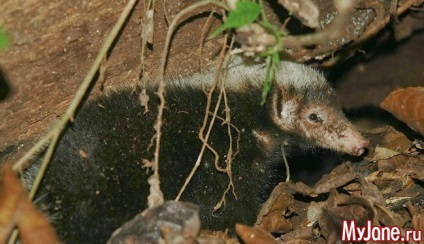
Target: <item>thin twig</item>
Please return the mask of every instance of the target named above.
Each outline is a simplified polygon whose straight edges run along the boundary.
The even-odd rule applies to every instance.
[[[141,87],[141,92],[140,90],[139,97],[140,105],[145,108],[145,114],[149,111],[148,103],[149,99],[146,89],[147,85],[148,77],[146,77],[145,66],[145,56],[147,45],[149,41],[149,37],[154,35],[154,30],[153,25],[154,27],[153,19],[154,21],[154,16],[149,14],[149,11],[153,11],[151,12],[154,13],[154,9],[155,1],[150,0],[146,9],[145,4],[143,11],[145,16],[141,19],[140,26],[141,48],[140,56],[139,77],[141,80],[137,85],[135,89],[136,90]],[[150,31],[152,33],[147,33]]]
[[[41,166],[39,170],[29,193],[29,199],[33,199],[37,190],[46,171],[50,160],[52,156],[56,145],[60,135],[61,130],[58,130],[53,136],[52,140],[47,150],[42,162]]]
[[[21,158],[13,166],[13,170],[21,169],[23,164],[42,148],[49,141],[51,141],[36,178],[29,194],[29,199],[33,199],[35,195],[46,170],[59,138],[65,127],[69,121],[73,122],[76,109],[80,103],[92,81],[109,49],[129,15],[134,7],[136,0],[130,0],[127,4],[118,20],[105,40],[93,64],[77,91],[69,106],[65,113],[56,125],[49,132],[46,136],[45,136],[35,145]],[[14,231],[7,243],[15,243],[18,235],[18,231]]]
[[[220,57],[216,66],[216,72],[214,78],[214,82],[210,89],[208,93],[206,108],[203,124],[198,134],[200,139],[203,143],[198,157],[195,164],[192,169],[175,200],[178,201],[199,166],[208,143],[209,136],[213,126],[219,107],[222,96],[220,92],[215,109],[210,122],[208,130],[204,137],[204,131],[206,127],[209,115],[210,106],[211,106],[212,95],[214,91],[219,80],[219,76],[223,58],[226,50],[226,46],[224,41],[224,44],[221,50]],[[224,40],[228,39],[228,34],[226,34]]]
[[[347,0],[341,0],[339,1],[335,1],[335,5],[337,9],[338,14],[334,20],[330,29],[324,32],[320,32],[311,34],[292,36],[283,37],[281,40],[282,45],[287,48],[296,47],[311,46],[324,43],[335,39],[341,36],[342,33],[345,28],[348,21],[350,17],[355,5],[355,1]]]
[[[220,201],[214,206],[214,210],[219,209],[222,205],[226,203],[226,195],[232,188],[232,192],[237,200],[237,196],[235,192],[235,188],[233,180],[232,167],[232,163],[235,156],[233,153],[233,139],[231,131],[231,111],[229,106],[226,92],[225,87],[227,72],[227,68],[223,72],[223,76],[221,84],[221,91],[224,97],[225,113],[225,121],[223,122],[227,124],[227,133],[229,137],[229,148],[227,154],[226,171],[227,177],[228,175],[229,181],[227,187],[223,193]],[[224,64],[226,67],[231,56],[228,54],[224,62]],[[237,152],[238,154],[239,141],[240,133],[238,129],[235,130],[238,132],[237,145]],[[229,49],[231,50],[234,43],[235,38],[233,38]]]
[[[160,101],[157,118],[154,127],[156,132],[154,136],[155,136],[156,142],[153,162],[154,174],[158,181],[156,182],[160,183],[159,178],[159,156],[161,136],[162,119],[163,115],[163,111],[165,107],[165,100],[164,96],[165,88],[165,84],[164,77],[166,62],[168,55],[172,35],[179,20],[184,15],[193,11],[197,8],[211,4],[213,4],[225,9],[227,9],[226,4],[216,0],[204,0],[206,1],[197,2],[185,8],[178,13],[173,19],[168,29],[167,33],[164,47],[161,58],[161,64],[159,70],[161,71],[158,78],[159,82],[157,94]],[[179,199],[179,197],[176,198]]]
[[[220,80],[220,77],[223,57],[226,50],[226,45],[224,44],[221,49],[220,58],[218,59],[218,63],[216,67],[216,72],[214,77],[214,81],[212,85],[207,93],[205,92],[207,96],[207,105],[206,103],[204,118],[202,126],[198,134],[199,139],[201,140],[203,144],[199,154],[197,162],[193,168],[192,172],[191,172],[187,182],[188,183],[200,164],[202,158],[204,153],[204,145],[208,149],[213,153],[215,157],[214,164],[216,169],[222,173],[226,173],[226,169],[219,166],[219,155],[213,147],[209,145],[208,141],[209,139],[209,133],[212,129],[214,122],[217,117],[217,112],[220,106],[222,94],[220,92],[217,104],[216,102],[214,113],[210,112],[210,109],[212,101],[212,97],[218,84]],[[209,116],[211,114],[211,121],[206,135],[203,134],[206,128]],[[224,38],[224,42],[225,44],[228,37],[228,33]],[[186,184],[182,189],[185,188]]]
[[[146,47],[148,42],[148,37],[149,35],[153,35],[153,33],[148,34],[147,32],[153,30],[148,28],[149,25],[153,25],[153,23],[149,21],[149,13],[147,13],[151,10],[154,10],[154,5],[155,1],[151,0],[148,3],[147,8],[144,9],[144,17],[141,19],[140,26],[141,45],[140,60],[140,67],[141,65],[140,73],[139,77],[143,77],[143,85],[147,85],[144,82],[145,78],[144,77],[145,66],[144,65]]]
[[[214,13],[216,13],[215,12],[214,8],[209,15],[202,29],[200,40],[199,49],[199,68],[200,72],[202,72],[202,68],[203,66],[202,61],[203,51],[203,47],[205,39],[205,35],[209,25]]]
[[[169,21],[170,23],[169,18],[167,14],[167,10],[166,8],[167,2],[167,0],[164,0],[163,3],[163,9],[165,21],[166,25],[169,26]]]
[[[99,68],[99,76],[98,81],[100,84],[100,91],[104,91],[104,87],[106,80],[105,81],[106,70],[107,66],[106,68],[107,57],[105,55],[103,59],[103,60]]]
[[[104,57],[107,53],[111,46],[114,40],[118,34],[129,14],[133,8],[136,0],[130,0],[127,4],[120,17],[105,40],[95,60],[88,73],[81,84],[76,93],[64,115],[61,119],[52,130],[37,143],[22,157],[14,164],[13,169],[14,171],[21,169],[24,163],[27,161],[36,153],[47,143],[51,140],[55,133],[59,133],[59,135],[69,120],[73,122],[75,111],[85,94],[99,67],[102,62]]]
[[[53,129],[49,131],[46,136],[43,137],[26,153],[13,165],[13,170],[16,171],[21,170],[23,166],[32,156],[40,151],[51,139],[51,138],[55,131]]]
[[[281,145],[282,156],[286,171],[286,181],[284,182],[289,182],[290,180],[290,170],[288,162],[286,157],[285,150],[284,146],[285,146],[283,142],[283,145]]]
[[[222,117],[217,115],[216,118],[222,121],[222,125],[226,124],[228,125],[237,132],[236,148],[237,149],[235,153],[232,154],[232,160],[234,159],[239,152],[240,133],[240,131],[235,125],[230,122],[226,121],[226,119]],[[224,168],[218,167],[220,168],[216,168],[221,172],[226,173],[226,169]],[[226,96],[226,92],[223,93],[224,97],[224,104],[225,102]],[[211,112],[210,115],[213,115]]]
[[[351,49],[355,49],[360,45],[366,40],[367,40],[372,36],[373,36],[379,32],[383,26],[385,26],[390,20],[390,16],[386,16],[381,18],[381,22],[379,23],[374,24],[368,27],[364,33],[356,40],[356,44]],[[396,10],[397,15],[400,15],[406,11],[412,6],[416,3],[416,0],[406,0],[406,2],[404,2],[399,6],[397,8],[397,12]]]
[[[202,65],[203,48],[205,36],[207,30],[214,13],[215,13],[215,9],[213,9],[210,13],[202,29],[199,46],[199,69],[200,73],[202,73],[203,63]],[[217,170],[223,173],[226,173],[226,169],[224,168],[219,167],[219,155],[217,151],[206,141],[204,141],[203,134],[203,132],[205,128],[207,120],[207,116],[204,117],[203,125],[201,128],[199,138],[205,143],[208,150],[211,151],[214,155],[215,161],[214,159],[214,164]],[[209,112],[211,97],[208,98],[208,103],[206,107],[206,113],[211,113]],[[217,80],[215,80],[214,84],[212,89],[215,89]],[[207,92],[204,93],[207,94]]]
[[[261,7],[260,11],[261,9],[260,15],[261,13],[261,17],[263,21],[267,21],[268,23],[268,20],[265,10],[263,2],[263,0],[260,0],[258,1],[260,6],[261,6]]]
[[[217,106],[215,106],[215,109],[212,117],[206,134],[203,140],[202,138],[203,144],[201,150],[193,168],[192,169],[189,175],[186,179],[184,184],[175,200],[178,201],[186,188],[188,184],[191,180],[198,167],[199,167],[205,150],[207,146],[207,142],[208,140],[215,121],[216,115],[219,109],[219,105],[221,101],[222,97],[222,93],[220,93],[218,97],[217,104]]]

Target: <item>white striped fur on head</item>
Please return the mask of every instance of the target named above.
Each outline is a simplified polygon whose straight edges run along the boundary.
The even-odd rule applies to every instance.
[[[245,91],[248,92],[252,87],[262,89],[264,83],[264,79],[266,71],[264,62],[255,60],[245,60],[240,56],[234,56],[230,62],[226,77],[225,89]],[[286,61],[282,61],[279,69],[274,80],[277,84],[285,86],[290,85],[294,86],[299,89],[305,89],[312,84],[316,86],[328,86],[326,79],[321,73],[314,69],[305,65]],[[203,73],[197,73],[188,77],[174,77],[168,81],[168,85],[200,87],[205,85],[210,86],[214,81],[215,71],[216,73],[215,67],[211,67]]]
[[[347,120],[342,111],[336,94],[327,81],[322,73],[306,65],[283,61],[277,73],[266,104],[271,122],[284,133],[294,135],[312,145],[360,156],[368,145],[368,141],[364,139],[352,124]],[[245,62],[237,55],[231,62],[227,71],[225,89],[242,93],[248,93],[254,96],[260,95],[264,84],[265,71],[265,64],[253,61]],[[196,74],[190,77],[171,79],[167,85],[174,86],[200,88],[204,86],[209,87],[214,81],[215,70],[211,69],[202,74]]]

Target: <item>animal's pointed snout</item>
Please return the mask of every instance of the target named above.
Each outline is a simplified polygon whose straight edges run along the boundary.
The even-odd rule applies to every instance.
[[[365,139],[360,140],[357,144],[356,149],[355,147],[354,152],[356,156],[360,156],[364,154],[369,144],[369,141]]]

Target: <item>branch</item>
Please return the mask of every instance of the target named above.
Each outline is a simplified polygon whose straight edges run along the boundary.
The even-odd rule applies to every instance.
[[[331,28],[327,31],[304,35],[283,37],[281,40],[282,45],[286,48],[299,47],[311,46],[324,43],[335,39],[341,36],[352,13],[354,9],[355,5],[355,1],[349,0],[341,0],[339,1],[334,1],[338,14],[334,20]]]

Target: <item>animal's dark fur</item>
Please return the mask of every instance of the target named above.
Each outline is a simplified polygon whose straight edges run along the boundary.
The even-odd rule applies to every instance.
[[[142,168],[142,159],[153,157],[146,151],[153,132],[153,123],[156,117],[155,108],[144,115],[144,108],[140,106],[136,95],[127,90],[123,90],[108,97],[83,108],[74,123],[65,133],[58,147],[42,186],[42,192],[48,192],[48,202],[55,202],[54,209],[62,216],[60,234],[68,241],[106,240],[115,228],[119,227],[122,223],[147,207],[146,200],[148,193],[146,170]],[[258,208],[261,202],[259,198],[252,197],[246,198],[246,194],[258,195],[262,183],[266,181],[267,164],[249,165],[254,157],[260,153],[255,150],[256,143],[250,130],[245,130],[240,137],[241,142],[240,156],[233,164],[233,174],[238,200],[237,204],[230,193],[227,197],[228,201],[221,213],[214,213],[212,208],[220,199],[228,183],[228,176],[217,172],[213,164],[214,158],[210,152],[206,152],[202,163],[192,182],[184,194],[183,199],[198,203],[203,217],[208,218],[204,223],[208,227],[222,228],[231,227],[226,223],[254,223]],[[197,158],[201,145],[197,135],[202,123],[205,104],[204,92],[194,92],[190,89],[167,91],[167,108],[164,115],[163,140],[160,158],[160,174],[166,199],[174,199]],[[220,122],[215,125],[210,143],[221,155],[225,155],[228,148],[228,137],[225,129]],[[237,109],[234,105],[240,103],[251,103],[245,105],[257,110],[262,110],[259,99],[244,99],[230,93],[232,113],[237,115]],[[245,117],[244,121],[239,118],[234,122],[240,129],[263,124],[267,117],[263,115],[256,118]],[[277,149],[271,162],[279,163],[280,154]],[[82,151],[87,154],[86,159],[80,155]],[[151,108],[157,107],[151,103]]]
[[[61,237],[68,243],[93,242],[105,242],[116,228],[147,207],[146,198],[149,193],[146,170],[141,162],[143,158],[152,159],[152,150],[146,151],[154,132],[153,126],[157,113],[158,98],[154,95],[155,88],[149,88],[148,93],[150,95],[149,112],[145,113],[145,108],[140,106],[137,95],[128,89],[123,89],[85,105],[79,112],[74,123],[68,127],[60,141],[41,187],[40,194],[47,194],[45,201],[49,203],[52,211],[59,215],[56,226]],[[281,148],[283,141],[293,141],[297,144],[306,144],[315,143],[313,139],[302,138],[303,133],[295,133],[275,125],[275,120],[280,118],[280,111],[285,105],[282,101],[284,96],[290,97],[295,96],[302,106],[307,107],[311,104],[334,108],[334,115],[346,120],[334,102],[336,98],[330,87],[325,82],[309,81],[301,81],[307,84],[316,85],[311,89],[302,89],[290,84],[282,90],[282,83],[275,83],[266,106],[261,106],[261,83],[245,77],[238,77],[245,80],[242,89],[228,88],[227,95],[233,123],[240,132],[240,150],[232,164],[232,171],[237,201],[231,192],[226,196],[227,202],[221,209],[214,213],[213,206],[219,201],[229,182],[228,175],[216,171],[214,164],[214,156],[210,151],[206,151],[201,165],[182,197],[182,200],[187,200],[199,205],[203,227],[217,229],[233,228],[235,222],[253,225],[261,204],[264,200],[260,193],[267,192],[272,185],[267,183],[276,167],[282,167]],[[201,142],[198,138],[198,132],[202,124],[206,103],[206,97],[200,85],[189,85],[177,80],[170,84],[166,91],[166,109],[164,113],[162,141],[160,155],[160,168],[161,186],[167,199],[174,199],[184,182],[196,160],[201,147]],[[223,167],[229,144],[226,126],[218,119],[212,131],[209,143],[220,155],[220,163]],[[236,151],[237,131],[233,128],[233,147]],[[218,116],[224,117],[222,105]],[[258,76],[265,73],[261,70]],[[213,99],[215,105],[217,95]],[[309,70],[313,74],[319,74]]]

